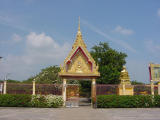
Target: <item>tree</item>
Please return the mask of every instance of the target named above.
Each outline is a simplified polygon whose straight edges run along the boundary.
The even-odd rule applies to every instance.
[[[130,82],[132,83],[130,84],[135,85],[144,85],[145,83],[134,80]]]
[[[21,81],[17,80],[8,79],[7,82],[8,83],[21,83]],[[0,80],[0,84],[2,82],[4,82],[4,80]]]
[[[97,79],[97,83],[102,84],[118,84],[119,82],[120,73],[122,69],[124,64],[126,63],[125,58],[128,56],[125,53],[119,52],[109,47],[108,43],[101,43],[100,41],[99,45],[94,45],[96,46],[92,47],[91,52],[90,52],[95,61],[99,66],[100,77]]]
[[[43,83],[41,84],[46,83],[52,84],[57,83],[61,83],[61,80],[59,76],[58,77],[58,72],[60,72],[60,68],[57,66],[52,66],[48,67],[44,69],[42,69],[40,73],[37,75],[33,77],[31,77],[27,80],[22,82],[29,83],[31,83],[34,79],[36,82],[37,83]]]
[[[7,83],[21,83],[21,81],[9,79],[8,78]]]

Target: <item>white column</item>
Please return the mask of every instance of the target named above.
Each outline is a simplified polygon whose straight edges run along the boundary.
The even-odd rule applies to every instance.
[[[151,79],[151,95],[154,95],[154,83]]]
[[[4,83],[3,94],[7,94],[6,93],[7,89],[6,91],[7,87],[7,81],[5,79]]]
[[[32,91],[32,95],[35,95],[36,88],[35,84],[35,80],[33,80],[33,86]]]
[[[66,97],[66,84],[67,80],[65,79],[63,79],[63,83],[62,92],[64,104],[65,107]]]
[[[158,82],[158,95],[160,95],[160,82]]]

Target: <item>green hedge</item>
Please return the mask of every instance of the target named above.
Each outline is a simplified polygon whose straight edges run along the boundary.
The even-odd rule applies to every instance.
[[[7,94],[3,95],[0,95],[0,107],[53,107],[51,108],[61,107],[63,104],[63,100],[61,96],[49,95],[36,95],[32,96],[34,95],[18,94]]]
[[[4,95],[0,95],[0,107],[31,107],[31,100],[32,96],[31,95],[27,95],[17,94],[16,95],[10,94],[6,94]]]
[[[139,95],[129,96],[125,95],[127,96],[111,95],[99,95],[101,96],[97,96],[97,108],[143,108],[156,107],[160,107],[160,96],[158,95],[154,96],[154,97],[150,95]]]

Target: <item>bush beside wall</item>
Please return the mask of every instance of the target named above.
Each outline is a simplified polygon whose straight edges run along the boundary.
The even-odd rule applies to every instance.
[[[156,107],[160,107],[160,95],[156,95],[155,97],[154,95],[154,106]]]
[[[33,107],[49,107],[52,108],[50,107],[55,108],[62,106],[63,104],[63,98],[61,96],[51,95],[36,95],[32,96],[32,98],[31,103]]]
[[[36,95],[32,96],[34,95],[18,94],[7,94],[3,95],[0,95],[0,107],[50,107],[54,108],[61,107],[63,104],[63,100],[61,96],[49,95]]]
[[[32,96],[31,95],[27,95],[17,94],[16,95],[10,94],[6,94],[4,95],[0,95],[0,107],[31,107],[31,98]]]
[[[160,107],[160,97],[159,95],[155,96],[154,97],[150,95],[139,95],[129,96],[125,95],[127,96],[111,95],[99,95],[101,96],[97,96],[97,108],[141,108],[156,107]]]

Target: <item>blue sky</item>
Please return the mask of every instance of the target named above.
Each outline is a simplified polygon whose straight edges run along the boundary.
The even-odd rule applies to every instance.
[[[4,78],[5,74],[11,73],[9,78],[13,79],[22,80],[26,79],[38,73],[41,69],[51,65],[61,64],[68,53],[70,51],[76,35],[78,24],[78,16],[81,16],[81,29],[84,41],[87,45],[88,51],[92,47],[100,42],[108,42],[111,47],[119,51],[127,53],[128,56],[126,60],[127,64],[126,65],[132,80],[138,80],[147,83],[149,82],[148,65],[151,62],[156,63],[160,63],[160,57],[159,53],[160,49],[160,0],[136,0],[132,1],[126,0],[86,0],[0,0],[0,56],[4,57],[0,64],[0,79]]]

